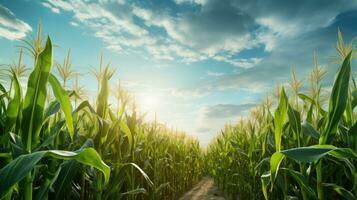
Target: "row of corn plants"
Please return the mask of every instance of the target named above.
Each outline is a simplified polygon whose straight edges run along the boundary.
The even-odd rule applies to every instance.
[[[289,87],[279,87],[274,98],[269,98],[262,104],[250,112],[250,116],[233,125],[227,125],[219,136],[212,141],[207,150],[205,160],[206,170],[230,199],[252,199],[344,199],[357,199],[357,116],[354,110],[357,105],[357,88],[352,69],[352,62],[356,57],[352,42],[345,44],[339,31],[337,46],[338,55],[335,59],[339,67],[330,93],[324,91],[323,80],[326,72],[318,63],[315,56],[313,70],[309,78],[311,83],[309,86],[304,86],[302,81],[298,80],[294,72]]]
[[[201,149],[197,141],[177,131],[172,130],[157,122],[145,122],[137,112],[127,93],[120,87],[110,87],[110,80],[114,74],[109,65],[104,65],[101,58],[99,70],[93,72],[98,81],[98,92],[97,99],[92,103],[83,96],[83,89],[78,84],[77,79],[73,81],[78,75],[71,67],[70,51],[62,63],[53,62],[53,46],[49,36],[43,45],[40,26],[36,37],[23,42],[18,62],[2,66],[0,90],[0,199],[98,199],[176,199],[196,182],[201,177],[202,162]],[[34,60],[34,68],[28,68],[22,63],[23,48]],[[108,102],[111,97],[116,99],[116,107]],[[53,66],[57,66],[58,76],[54,73]],[[20,83],[27,80],[27,86]],[[27,78],[28,70],[32,71]]]

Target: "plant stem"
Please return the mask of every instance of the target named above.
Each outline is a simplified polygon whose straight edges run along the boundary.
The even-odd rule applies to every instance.
[[[27,200],[32,200],[32,179],[31,172],[26,176],[25,180],[24,193],[24,199]]]
[[[96,200],[101,200],[102,198],[102,175],[101,173],[97,173],[97,178],[96,183],[97,181],[96,187],[97,191],[96,192]]]
[[[305,169],[304,165],[300,163],[300,172],[305,176],[306,176]],[[301,189],[301,193],[302,193],[303,200],[307,200],[307,195],[305,191],[306,190]]]
[[[322,160],[320,160],[317,165],[316,167],[316,171],[317,185],[318,198],[319,200],[323,200],[324,198],[324,193],[322,185]]]
[[[85,189],[86,191],[85,184],[86,184],[85,179],[85,175],[83,174],[81,178],[82,178],[82,182],[81,185],[82,187],[81,188],[80,199],[83,200],[85,199]]]

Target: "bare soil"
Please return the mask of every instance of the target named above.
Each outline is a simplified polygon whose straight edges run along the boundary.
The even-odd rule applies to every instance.
[[[210,177],[205,177],[192,189],[180,198],[180,200],[225,200],[225,199],[222,194],[215,185],[213,179],[209,178]]]

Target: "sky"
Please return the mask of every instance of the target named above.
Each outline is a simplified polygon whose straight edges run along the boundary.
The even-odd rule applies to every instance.
[[[98,66],[100,53],[116,72],[111,81],[111,86],[118,82],[134,96],[139,108],[149,121],[155,118],[171,127],[183,131],[197,138],[203,146],[207,145],[225,124],[236,122],[241,116],[245,116],[268,95],[272,93],[277,84],[285,83],[290,80],[291,65],[295,68],[299,79],[303,79],[305,84],[313,66],[313,56],[316,51],[320,65],[329,70],[325,82],[330,85],[338,68],[330,59],[336,54],[335,49],[338,27],[342,32],[347,42],[357,35],[357,0],[214,0],[156,0],[152,1],[124,0],[70,0],[66,1],[54,0],[0,0],[0,63],[10,63],[16,61],[18,54],[18,46],[22,44],[21,40],[35,35],[38,23],[42,24],[44,34],[48,34],[56,46],[54,50],[54,60],[61,63],[69,48],[71,51],[73,68],[81,74],[79,82],[91,97],[95,94],[97,87],[95,79],[89,71]],[[28,56],[25,60],[28,67],[33,67]]]

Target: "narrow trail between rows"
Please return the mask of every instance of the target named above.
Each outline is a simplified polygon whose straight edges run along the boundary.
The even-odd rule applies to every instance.
[[[222,194],[214,183],[213,179],[209,178],[210,177],[205,177],[192,189],[180,198],[180,200],[225,200],[225,199]]]

